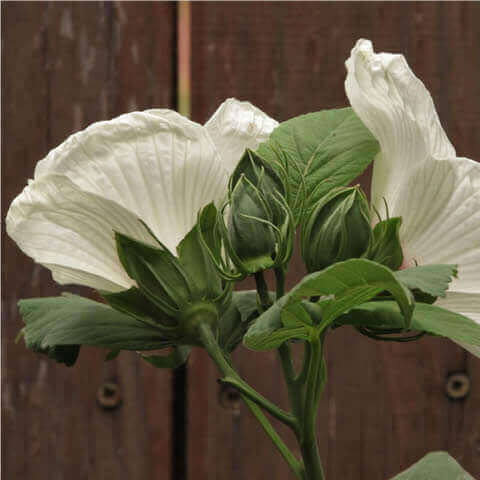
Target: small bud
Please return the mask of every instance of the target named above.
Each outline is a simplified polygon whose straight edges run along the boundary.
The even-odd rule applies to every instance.
[[[370,225],[368,203],[364,194],[358,187],[341,187],[332,190],[318,202],[306,223],[305,229],[302,233],[302,255],[308,271],[312,272],[321,270],[337,262],[346,260],[350,258],[358,258],[364,255],[369,246],[372,233]]]

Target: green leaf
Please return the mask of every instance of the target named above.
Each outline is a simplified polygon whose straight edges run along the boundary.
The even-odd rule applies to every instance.
[[[373,233],[373,237],[370,249],[367,253],[366,258],[377,262],[387,266],[393,270],[400,268],[403,262],[403,253],[400,242],[399,235],[399,230],[403,220],[399,217],[394,217],[387,220],[381,221],[376,224]]]
[[[474,480],[474,478],[462,468],[460,464],[446,452],[433,452],[428,454],[408,469],[392,478],[391,480]]]
[[[366,259],[351,259],[346,261],[337,263],[321,271],[306,276],[289,292],[265,312],[252,324],[244,338],[245,346],[255,350],[262,350],[274,348],[287,339],[288,334],[293,338],[306,339],[306,327],[285,328],[281,316],[283,309],[292,304],[299,303],[304,297],[331,296],[330,301],[326,302],[322,310],[322,326],[328,325],[340,315],[361,304],[373,298],[383,291],[389,292],[396,300],[400,306],[403,314],[403,325],[408,327],[414,306],[413,297],[407,288],[398,281],[391,270],[384,266]],[[276,333],[277,330],[289,330]]]
[[[139,320],[116,311],[107,305],[74,295],[57,297],[37,298],[20,300],[18,305],[25,324],[22,330],[26,346],[37,352],[46,354],[61,362],[71,365],[75,362],[78,353],[79,345],[87,345],[118,350],[122,349],[131,350],[145,350],[162,348],[171,344],[154,324]]]
[[[184,364],[188,358],[192,347],[186,346],[177,346],[170,354],[162,356],[156,355],[140,355],[142,359],[149,363],[157,368],[169,368],[173,369],[178,367]]]
[[[457,274],[457,265],[440,265],[423,265],[395,272],[395,276],[399,280],[411,290],[419,290],[424,293],[433,297],[445,297],[449,284]]]
[[[455,341],[480,346],[480,324],[463,315],[442,308],[438,306],[424,303],[416,303],[412,318],[411,326],[412,330],[424,331],[432,334],[447,337]],[[340,318],[340,324],[347,324],[377,328],[403,328],[403,318],[396,303],[392,301],[381,301],[379,302],[368,302],[352,310],[346,315]]]
[[[351,108],[342,108],[322,111],[296,117],[280,124],[272,133],[268,141],[261,145],[257,152],[263,159],[282,172],[289,183],[288,189],[291,193],[291,206],[297,220],[304,204],[311,207],[324,195],[335,187],[348,184],[360,174],[371,162],[379,150],[378,143]]]

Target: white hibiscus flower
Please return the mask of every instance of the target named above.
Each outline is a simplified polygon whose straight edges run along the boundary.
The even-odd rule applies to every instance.
[[[441,126],[431,97],[424,85],[412,72],[403,56],[385,53],[375,54],[370,40],[359,40],[346,63],[348,73],[345,84],[347,95],[354,110],[378,140],[381,150],[374,162],[372,185],[372,204],[385,217],[385,200],[391,216],[401,216],[403,221],[399,234],[404,254],[404,267],[418,264],[459,264],[458,278],[451,283],[446,298],[439,298],[435,304],[465,315],[480,323],[480,164],[466,158],[459,158]],[[462,345],[476,355],[480,357],[480,347]]]
[[[175,254],[177,245],[196,222],[199,210],[212,201],[218,204],[225,198],[229,177],[246,147],[254,149],[267,138],[278,123],[249,103],[230,99],[224,102],[204,126],[191,121],[172,110],[157,109],[125,114],[112,120],[99,122],[71,136],[36,165],[34,177],[11,205],[6,220],[7,232],[25,253],[51,270],[54,278],[59,284],[77,284],[111,292],[127,289],[134,285],[118,259],[114,237],[114,230],[154,245],[152,237],[138,219],[142,220],[161,242]]]

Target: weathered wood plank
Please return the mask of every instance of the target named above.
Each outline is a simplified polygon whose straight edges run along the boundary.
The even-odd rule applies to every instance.
[[[170,435],[171,372],[159,372],[138,360],[134,354],[123,353],[116,361],[104,365],[103,352],[85,348],[73,370],[57,365],[26,350],[22,342],[16,345],[12,342],[22,324],[15,305],[21,297],[56,295],[62,289],[55,285],[48,272],[23,255],[9,238],[5,236],[2,257],[3,303],[2,336],[2,388],[4,397],[2,458],[4,478],[141,479],[169,478],[171,469]],[[4,132],[2,145],[3,219],[10,202],[21,190],[32,173],[34,165],[45,153],[72,133],[95,121],[106,119],[129,110],[153,107],[171,107],[174,96],[174,6],[169,3],[52,3],[2,3],[4,42],[2,52]],[[122,405],[112,412],[100,409],[96,401],[97,390],[107,381],[117,382],[122,398]]]
[[[372,38],[378,51],[404,52],[412,67],[431,91],[448,134],[460,153],[480,159],[480,141],[474,132],[480,97],[480,72],[475,53],[480,43],[476,26],[480,19],[479,5],[463,3],[453,4],[331,3],[192,3],[192,118],[204,122],[222,101],[230,96],[249,100],[279,120],[303,113],[347,104],[343,86],[345,75],[344,62],[356,40],[361,37]],[[435,449],[449,449],[475,476],[480,470],[478,417],[473,410],[479,406],[479,362],[448,341],[429,339],[414,344],[380,345],[347,330],[333,332],[327,343],[329,382],[321,406],[318,430],[327,478],[383,480],[411,464],[426,452]],[[191,404],[189,446],[190,478],[290,478],[283,463],[243,407],[229,412],[220,403],[216,395],[209,395],[199,379],[208,379],[212,388],[217,372],[201,356],[194,359],[190,371],[190,397],[195,396],[197,387],[202,389],[201,406]],[[258,355],[242,351],[235,355],[241,373],[269,397],[286,400],[278,365],[272,354]],[[444,383],[449,372],[467,369],[475,381],[468,401],[452,402],[444,394]],[[296,263],[289,282],[299,278],[300,266]],[[368,190],[369,172],[360,179]]]

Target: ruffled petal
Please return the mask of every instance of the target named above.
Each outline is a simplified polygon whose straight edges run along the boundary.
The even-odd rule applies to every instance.
[[[367,40],[359,40],[353,49],[346,65],[348,73],[345,84],[347,95],[354,110],[379,141],[381,149],[379,157],[375,160],[372,185],[372,196],[373,204],[381,207],[383,197],[388,194],[391,199],[396,200],[398,186],[410,175],[411,170],[429,158],[451,158],[457,155],[441,126],[431,97],[424,85],[414,74],[409,67],[403,55],[396,55],[384,53],[376,54],[373,50],[372,43]]]
[[[241,101],[231,98],[222,103],[205,125],[221,157],[228,172],[232,173],[240,159],[246,148],[254,150],[263,142],[267,140],[270,134],[279,123],[251,104],[245,101]]]
[[[159,109],[125,114],[114,119],[93,124],[86,129],[71,136],[38,163],[35,172],[36,179],[53,174],[66,175],[83,190],[102,196],[128,209],[144,221],[161,241],[174,253],[178,244],[195,223],[199,209],[212,201],[218,204],[226,194],[228,175],[206,129],[173,111]]]
[[[83,285],[100,290],[117,291],[130,288],[134,283],[125,272],[118,258],[114,236],[114,231],[131,236],[138,240],[155,245],[155,241],[138,219],[135,214],[114,202],[98,195],[80,190],[68,177],[59,175],[50,175],[32,181],[12,203],[8,212],[6,220],[7,233],[25,253],[51,270],[54,278],[58,283]]]

